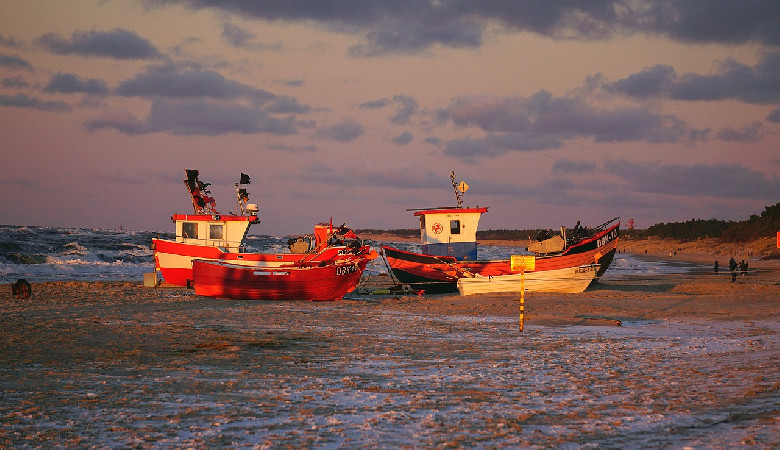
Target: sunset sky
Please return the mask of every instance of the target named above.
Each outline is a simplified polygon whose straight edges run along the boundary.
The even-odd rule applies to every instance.
[[[171,231],[170,214],[192,211],[183,182],[184,168],[199,169],[223,213],[235,210],[234,185],[241,172],[251,175],[251,201],[259,204],[262,223],[252,232],[279,235],[310,232],[313,223],[330,219],[357,228],[415,228],[418,222],[406,208],[455,205],[449,172],[470,185],[464,204],[491,207],[480,224],[485,229],[597,225],[617,216],[634,219],[637,227],[695,218],[743,220],[780,201],[780,0],[596,1],[349,0],[255,1],[231,0],[2,0],[0,8],[0,224]]]

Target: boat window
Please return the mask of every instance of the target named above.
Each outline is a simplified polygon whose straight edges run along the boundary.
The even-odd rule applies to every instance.
[[[211,224],[209,230],[210,234],[210,239],[215,240],[222,240],[223,238],[223,225],[221,224]]]
[[[187,238],[193,238],[198,239],[198,230],[197,223],[184,222],[182,225],[182,237]]]
[[[451,220],[450,223],[450,234],[460,234],[460,221],[458,220]]]

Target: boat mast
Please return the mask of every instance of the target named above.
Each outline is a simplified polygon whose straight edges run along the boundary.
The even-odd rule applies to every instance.
[[[457,207],[460,208],[462,207],[462,201],[458,187],[456,183],[455,171],[451,171],[450,177],[451,181],[455,194],[457,202]]]
[[[468,184],[463,181],[456,185],[456,179],[454,170],[452,171],[450,176],[452,185],[456,196],[457,204],[457,208],[462,208],[462,201],[461,194],[465,194],[465,193],[469,187]]]

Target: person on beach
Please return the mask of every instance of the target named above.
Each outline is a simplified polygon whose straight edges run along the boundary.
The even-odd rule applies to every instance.
[[[732,283],[734,283],[736,279],[736,274],[737,264],[733,257],[732,257],[729,262],[729,270],[731,274],[732,279]]]
[[[716,276],[718,273],[719,267],[719,263],[716,259],[714,263],[714,272]]]

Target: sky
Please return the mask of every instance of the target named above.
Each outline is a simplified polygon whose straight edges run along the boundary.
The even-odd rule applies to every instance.
[[[171,231],[170,215],[193,211],[183,182],[184,169],[199,169],[223,214],[235,210],[235,186],[242,172],[251,175],[251,202],[259,203],[261,222],[252,232],[278,235],[310,233],[314,223],[331,220],[358,228],[417,228],[417,219],[406,209],[456,205],[449,173],[471,186],[464,196],[464,206],[489,206],[480,229],[519,229],[600,224],[618,216],[642,229],[657,223],[702,219],[744,220],[780,200],[780,3],[776,0],[560,0],[491,0],[303,0],[299,1],[187,0],[2,0],[0,10],[0,224]]]

